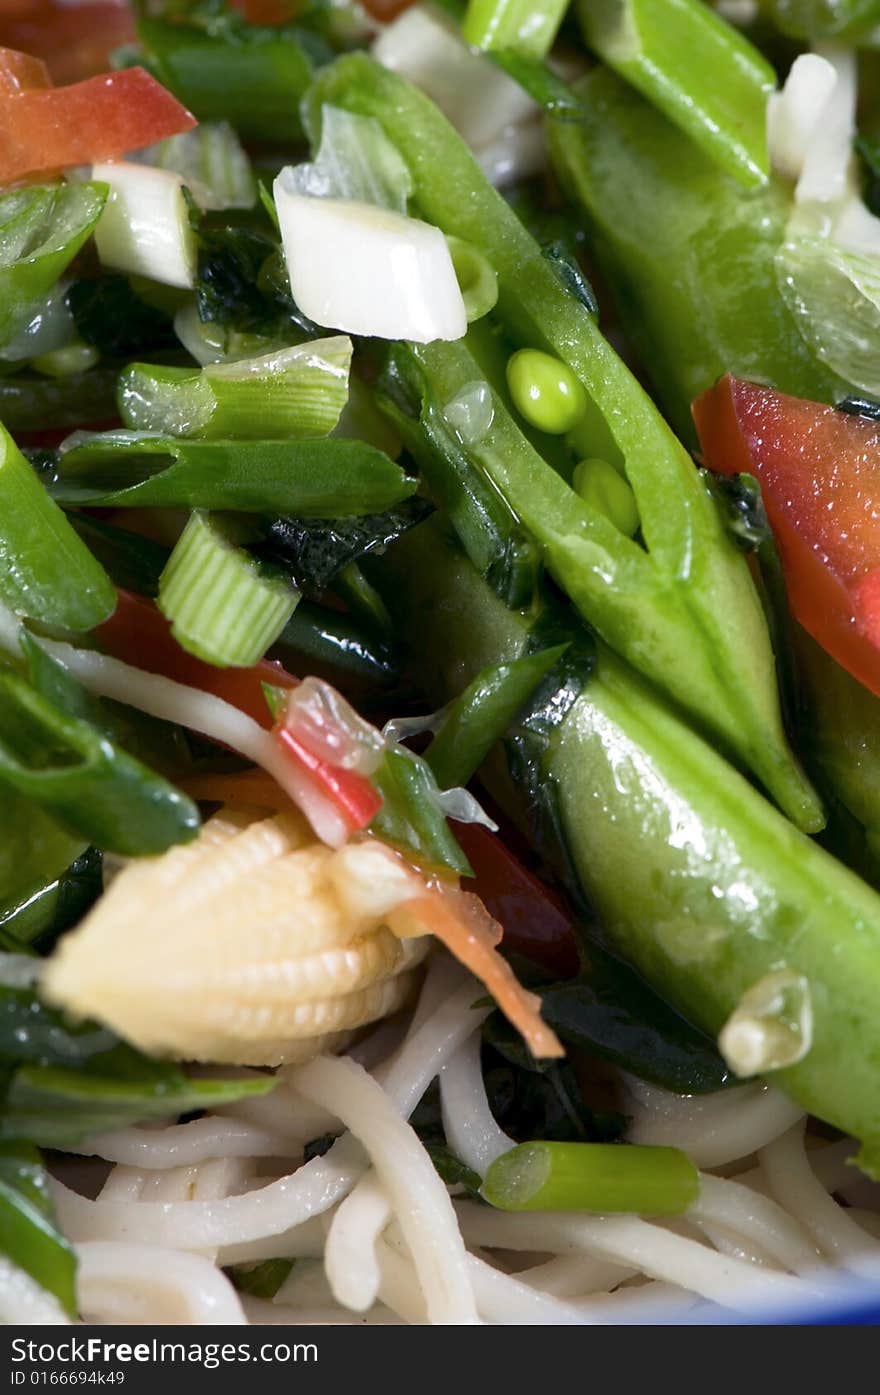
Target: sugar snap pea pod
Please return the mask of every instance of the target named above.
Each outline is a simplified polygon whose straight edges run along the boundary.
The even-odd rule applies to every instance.
[[[880,1176],[880,1091],[877,1086],[877,1022],[880,1011],[880,896],[786,820],[676,715],[635,673],[600,644],[596,669],[547,739],[535,778],[555,796],[562,835],[582,886],[598,910],[608,938],[672,1004],[703,1029],[717,1036],[749,990],[784,972],[800,993],[800,1021],[791,1024],[783,1011],[773,1022],[789,1045],[787,1066],[768,1054],[764,1072],[811,1112],[860,1139],[861,1165]],[[442,701],[492,658],[509,660],[527,645],[528,620],[506,610],[428,523],[390,550],[399,577],[409,575],[418,602],[404,628],[420,672],[433,686],[431,701]],[[423,624],[435,585],[448,617],[467,613],[467,627],[448,619],[429,627]],[[509,781],[492,786],[510,801]]]
[[[800,397],[832,401],[845,392],[809,354],[777,285],[773,261],[785,227],[784,195],[775,185],[747,196],[706,160],[704,154],[608,72],[594,72],[581,86],[586,119],[577,132],[554,126],[550,144],[557,171],[590,218],[608,282],[621,291],[621,306],[631,338],[639,344],[669,417],[679,423],[690,417],[690,399],[729,368]],[[866,829],[869,849],[877,851],[875,829],[880,828],[880,780],[874,779],[873,750],[880,745],[880,703],[806,637],[796,647],[807,709],[807,757],[831,791]]]
[[[172,22],[146,16],[138,20],[138,36],[146,52],[147,62],[159,78],[201,121],[229,121],[244,139],[289,141],[301,135],[297,104],[311,77],[315,47],[322,48],[308,33],[288,26],[279,29],[247,24],[231,11],[212,20]]]
[[[831,38],[857,42],[880,24],[880,2],[876,0],[768,0],[762,9],[782,32],[796,38],[812,40]]]
[[[776,84],[774,69],[746,37],[701,0],[578,0],[577,13],[588,46],[705,149],[709,156],[747,187],[759,187],[769,176],[766,130],[766,97]]]
[[[794,820],[811,831],[821,826],[821,812],[812,791],[785,748],[764,621],[753,589],[744,587],[736,622],[747,630],[758,648],[751,658],[748,684],[719,665],[716,647],[706,637],[690,603],[692,590],[667,574],[661,560],[619,531],[606,515],[579,497],[530,445],[499,396],[485,383],[481,384],[490,406],[480,433],[460,441],[457,448],[472,467],[479,468],[541,544],[548,567],[577,607],[615,650],[625,656],[752,766]],[[408,350],[426,382],[421,418],[423,428],[436,443],[444,436],[455,446],[448,406],[479,385],[480,370],[464,343],[437,343]],[[715,596],[720,607],[727,598],[723,590]]]
[[[548,129],[551,157],[559,178],[587,219],[593,249],[612,291],[617,293],[622,321],[673,424],[687,442],[696,442],[689,410],[691,400],[725,372],[772,381],[781,391],[829,402],[844,395],[845,385],[812,357],[778,291],[774,258],[784,238],[789,196],[775,180],[758,191],[746,192],[684,134],[610,71],[597,68],[578,87],[586,115],[578,126],[552,122]]]
[[[515,342],[552,354],[571,370],[586,392],[586,430],[592,439],[591,453],[615,463],[623,460],[639,511],[642,534],[653,561],[692,618],[690,644],[702,651],[702,662],[713,669],[725,696],[725,737],[800,823],[815,828],[822,817],[783,740],[773,673],[772,651],[745,561],[730,544],[706,486],[656,408],[599,331],[591,314],[561,281],[535,241],[479,169],[470,151],[435,106],[412,85],[358,53],[340,58],[319,73],[306,100],[312,128],[318,127],[321,105],[326,102],[377,118],[409,164],[417,210],[445,232],[472,242],[492,264],[499,277],[498,313]],[[594,568],[593,585],[604,560],[576,537],[584,512],[573,513],[571,490],[541,518],[540,542],[572,540],[571,570]],[[531,479],[508,480],[507,502],[536,532]],[[691,695],[706,721],[718,714],[715,697],[706,702]]]

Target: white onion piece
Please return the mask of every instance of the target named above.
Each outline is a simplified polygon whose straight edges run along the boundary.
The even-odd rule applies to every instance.
[[[795,191],[795,202],[825,204],[840,202],[848,194],[848,179],[852,156],[852,143],[855,131],[856,77],[855,51],[829,44],[822,46],[821,56],[834,68],[836,80],[827,100],[818,113]]]
[[[407,339],[421,343],[462,338],[467,329],[467,316],[446,239],[436,227],[393,211],[352,200],[306,197],[294,192],[292,167],[287,167],[275,180],[274,193],[292,294],[301,311],[319,325],[352,333],[388,339]]]
[[[767,105],[767,131],[768,151],[772,167],[785,177],[795,180],[800,176],[806,156],[822,113],[830,99],[837,82],[837,72],[833,64],[819,54],[807,53],[796,57],[781,91],[770,94]]]
[[[130,275],[140,275],[170,286],[191,290],[195,283],[196,265],[196,242],[183,192],[184,182],[180,175],[171,171],[123,161],[94,165],[93,179],[110,184],[110,196],[95,229],[95,241],[100,259],[105,265]]]
[[[436,733],[442,725],[447,713],[448,708],[444,707],[435,712],[423,716],[403,717],[389,720],[382,729],[382,735],[388,741],[400,743],[423,733]]]
[[[451,427],[462,444],[472,446],[483,440],[491,429],[494,419],[494,401],[492,391],[488,383],[483,380],[475,380],[464,385],[442,408],[443,419]]]
[[[373,57],[383,66],[409,79],[431,98],[471,146],[478,149],[497,140],[507,128],[535,117],[538,107],[516,82],[484,56],[469,49],[450,25],[421,6],[413,6],[382,30],[372,49]]]

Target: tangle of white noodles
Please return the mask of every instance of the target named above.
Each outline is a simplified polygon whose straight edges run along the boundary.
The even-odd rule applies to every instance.
[[[154,717],[181,725],[235,750],[267,771],[303,810],[321,841],[338,848],[347,840],[349,830],[331,803],[307,783],[294,763],[288,759],[270,732],[237,708],[215,696],[164,677],[137,668],[93,650],[79,649],[67,643],[38,638],[38,644],[57,660],[91,693],[131,706]],[[0,646],[16,652],[21,626],[13,613],[0,604]]]
[[[79,1307],[84,1319],[129,1323],[244,1324],[245,1318],[236,1291],[224,1274],[208,1259],[187,1253],[119,1242],[95,1242],[77,1245],[77,1282]]]
[[[814,1236],[823,1251],[844,1268],[876,1280],[880,1274],[880,1246],[830,1196],[812,1170],[803,1144],[804,1124],[799,1124],[761,1151],[760,1162],[773,1192]]]
[[[68,1324],[70,1320],[57,1299],[28,1274],[0,1254],[0,1325],[54,1325]]]
[[[324,1157],[314,1158],[294,1173],[253,1192],[212,1202],[140,1203],[134,1207],[126,1200],[108,1199],[105,1194],[92,1202],[58,1183],[54,1183],[60,1224],[74,1241],[109,1240],[123,1236],[133,1242],[193,1250],[238,1246],[271,1237],[282,1243],[303,1222],[330,1209],[348,1193],[366,1167],[362,1152],[350,1137],[342,1137]],[[385,1079],[385,1090],[404,1117],[409,1115],[441,1067],[481,1019],[471,1008],[477,992],[471,979],[415,1032],[391,1063]],[[285,1250],[269,1247],[269,1254],[283,1254]],[[287,1076],[288,1084],[297,1073]],[[330,1101],[319,1101],[324,1108]]]
[[[759,1248],[793,1274],[814,1275],[821,1264],[821,1254],[807,1231],[777,1203],[734,1181],[702,1174],[700,1178],[700,1195],[688,1211],[688,1218],[699,1223],[718,1224],[737,1235],[756,1242]]]
[[[754,1310],[759,1304],[803,1304],[817,1294],[814,1286],[802,1278],[754,1270],[752,1266],[721,1255],[702,1244],[645,1221],[629,1216],[582,1217],[559,1213],[509,1215],[463,1201],[456,1206],[463,1232],[468,1242],[492,1248],[569,1254],[581,1250],[597,1257],[635,1267],[647,1276],[683,1287],[711,1301],[741,1311]]]
[[[712,1169],[750,1155],[782,1134],[804,1115],[802,1108],[772,1087],[761,1084],[747,1085],[704,1096],[679,1097],[628,1076],[627,1085],[630,1101],[625,1111],[632,1116],[626,1136],[630,1142],[675,1146],[686,1151],[699,1168]]]
[[[857,1184],[850,1141],[804,1149],[800,1128],[781,1138],[799,1111],[775,1092],[756,1085],[697,1100],[679,1100],[633,1082],[637,1131],[687,1148],[723,1167],[758,1151],[759,1166],[744,1164],[734,1179],[702,1175],[700,1197],[686,1217],[657,1224],[635,1218],[500,1213],[464,1200],[453,1209],[424,1151],[403,1121],[438,1074],[450,1147],[480,1173],[509,1143],[492,1118],[478,1066],[481,987],[443,953],[436,953],[403,1041],[401,1025],[377,1028],[357,1052],[375,1068],[373,1079],[350,1060],[312,1063],[318,1077],[328,1066],[335,1079],[309,1079],[310,1066],[286,1070],[270,1096],[238,1103],[196,1123],[122,1130],[90,1140],[89,1149],[117,1164],[94,1203],[59,1187],[60,1222],[95,1267],[87,1314],[103,1321],[205,1321],[197,1305],[232,1292],[217,1266],[283,1256],[316,1261],[296,1267],[273,1304],[232,1296],[241,1322],[422,1322],[450,1317],[448,1295],[467,1304],[470,1321],[587,1324],[661,1320],[663,1301],[680,1313],[704,1299],[747,1312],[774,1303],[808,1305],[828,1287],[829,1263],[872,1274],[880,1248],[857,1213],[847,1215],[827,1193]],[[307,1139],[348,1127],[329,1152],[287,1176],[259,1178],[260,1158],[274,1172],[298,1158]],[[56,1322],[59,1306],[24,1276],[3,1295],[17,1322],[27,1294]],[[437,1210],[430,1224],[402,1223],[427,1184]],[[505,1271],[514,1252],[537,1261],[513,1275]],[[132,1270],[159,1275],[155,1283],[132,1278]],[[355,1103],[338,1087],[356,1080]],[[408,1138],[408,1151],[398,1153],[399,1130]],[[495,1268],[493,1250],[505,1257],[503,1267]],[[437,1284],[437,1247],[444,1280]],[[167,1285],[180,1279],[176,1299]],[[221,1287],[203,1286],[213,1274]]]
[[[296,1088],[314,1102],[330,1097],[339,1116],[365,1148],[395,1210],[422,1287],[430,1320],[434,1323],[471,1323],[478,1319],[467,1267],[467,1258],[450,1197],[431,1160],[410,1126],[403,1120],[389,1097],[371,1076],[350,1059],[320,1057],[295,1071]]]
[[[453,1153],[482,1178],[494,1160],[514,1146],[514,1142],[498,1125],[491,1111],[482,1074],[480,1055],[481,1037],[477,1030],[459,1049],[439,1073],[443,1125],[447,1142]]]
[[[638,1273],[636,1269],[579,1254],[575,1256],[556,1257],[522,1271],[519,1276],[533,1287],[554,1296],[563,1298],[585,1296],[595,1292],[608,1291]]]

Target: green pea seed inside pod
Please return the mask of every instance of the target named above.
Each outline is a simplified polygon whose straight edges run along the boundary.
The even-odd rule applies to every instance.
[[[573,486],[578,495],[604,515],[626,536],[631,537],[638,531],[640,520],[638,508],[633,491],[624,476],[605,460],[598,458],[588,458],[578,463],[573,474]]]
[[[562,435],[572,430],[586,414],[587,400],[584,389],[571,369],[560,360],[540,350],[522,349],[513,354],[507,364],[507,381],[514,404],[522,416],[533,426],[549,434]]]

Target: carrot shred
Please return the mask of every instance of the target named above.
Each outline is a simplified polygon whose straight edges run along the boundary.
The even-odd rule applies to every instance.
[[[389,917],[392,930],[399,914],[420,924],[442,942],[452,954],[484,984],[508,1019],[518,1030],[536,1058],[562,1057],[564,1049],[553,1031],[540,1018],[540,997],[522,987],[510,966],[496,950],[504,932],[476,895],[451,889],[431,890],[426,889],[425,893],[407,901]]]

